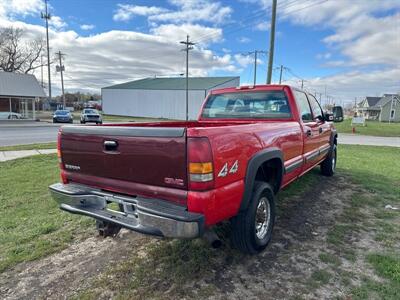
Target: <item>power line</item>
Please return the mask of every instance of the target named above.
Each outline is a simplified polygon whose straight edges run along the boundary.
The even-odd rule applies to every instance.
[[[254,70],[253,83],[254,87],[256,85],[257,77],[257,62],[258,64],[257,58],[258,54],[268,53],[266,51],[260,50],[255,50],[247,53],[245,54],[249,55],[253,55],[254,53]]]
[[[246,23],[242,22],[241,24],[233,23],[221,27],[221,29],[226,29],[233,26],[233,30],[227,30],[224,34],[225,36],[242,30],[248,27],[253,26],[259,23],[260,19],[263,19],[268,12],[269,14],[269,10],[265,11],[261,10],[249,15],[245,17],[245,20],[249,20],[254,22]],[[218,31],[217,32],[209,33],[199,37],[195,42],[200,43],[205,42],[211,40],[219,35]],[[301,10],[306,9],[313,6],[321,4],[330,0],[324,0],[316,3],[315,2],[311,2],[310,5],[299,8],[295,10],[290,11],[278,16],[286,16]],[[284,6],[278,8],[285,9],[295,6],[299,1],[293,1],[288,3]],[[301,3],[303,4],[308,2],[307,1],[314,1],[312,0],[307,0]]]

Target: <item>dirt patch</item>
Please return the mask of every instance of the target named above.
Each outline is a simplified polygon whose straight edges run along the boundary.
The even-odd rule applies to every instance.
[[[68,298],[72,295],[89,286],[92,279],[102,272],[112,264],[127,258],[136,245],[141,243],[148,238],[124,230],[115,238],[92,237],[82,242],[74,244],[61,252],[40,260],[27,263],[23,263],[10,270],[0,274],[0,293],[3,299],[57,299]]]
[[[339,247],[327,242],[330,231],[336,226],[355,193],[366,192],[357,186],[352,184],[348,178],[339,175],[329,178],[314,174],[318,182],[298,195],[281,199],[278,204],[278,216],[271,245],[262,253],[254,256],[243,255],[232,249],[227,242],[220,250],[203,249],[205,245],[197,242],[159,241],[131,233],[124,232],[115,239],[102,239],[93,237],[79,244],[75,244],[60,253],[38,261],[19,265],[15,268],[0,275],[0,292],[5,299],[36,298],[60,299],[83,294],[98,298],[108,299],[118,295],[124,298],[169,298],[252,299],[282,299],[295,298],[322,299],[348,296],[348,281],[356,284],[362,274],[372,273],[358,256],[368,247],[378,247],[367,231],[356,232],[346,238],[347,247]],[[326,262],[320,259],[321,253],[326,256]],[[329,255],[337,257],[329,262]],[[228,233],[223,236],[227,241]],[[119,264],[123,267],[115,269]]]

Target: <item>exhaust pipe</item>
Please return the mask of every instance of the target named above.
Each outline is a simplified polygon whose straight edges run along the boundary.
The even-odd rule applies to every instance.
[[[203,237],[211,246],[212,248],[217,249],[221,247],[222,246],[222,242],[215,232],[211,230],[207,230],[204,234]]]

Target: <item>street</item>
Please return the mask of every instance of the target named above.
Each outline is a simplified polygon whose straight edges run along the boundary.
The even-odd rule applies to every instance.
[[[38,143],[55,142],[57,138],[57,134],[60,126],[59,124],[47,124],[39,123],[37,124],[9,124],[11,125],[0,124],[0,147],[5,146],[12,146],[17,145]]]
[[[62,124],[43,123],[33,122],[35,123],[15,124],[0,123],[0,147],[5,146],[12,146],[17,145],[38,143],[55,142],[57,138],[57,133],[59,128]],[[338,137],[338,144],[361,145],[384,146],[400,147],[400,137],[383,137],[359,135],[340,133]]]
[[[339,133],[338,136],[338,144],[358,145],[381,146],[400,147],[400,137],[389,137],[369,136],[363,135],[349,134]]]

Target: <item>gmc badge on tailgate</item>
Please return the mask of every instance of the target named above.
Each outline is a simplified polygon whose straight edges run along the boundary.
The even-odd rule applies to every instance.
[[[164,180],[165,183],[168,184],[173,185],[184,186],[184,183],[183,179],[173,178],[165,177]]]

